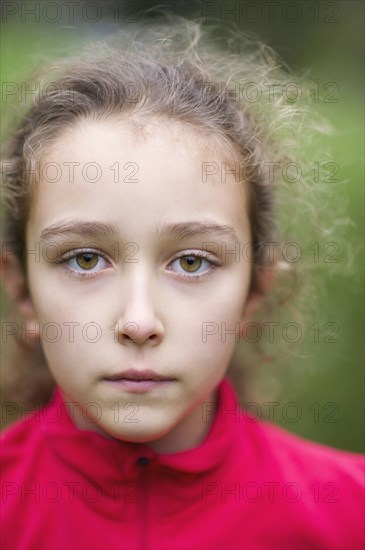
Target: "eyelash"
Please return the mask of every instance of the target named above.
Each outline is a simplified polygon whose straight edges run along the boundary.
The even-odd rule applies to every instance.
[[[67,266],[67,262],[75,258],[80,255],[88,253],[93,254],[102,258],[108,263],[107,257],[99,251],[90,249],[80,249],[73,252],[73,253],[63,257],[56,261],[56,263],[60,264],[67,274],[72,277],[83,278],[89,278],[97,276],[98,272],[78,272]],[[194,251],[187,251],[182,254],[173,257],[169,265],[178,259],[190,256],[203,259],[207,261],[211,264],[210,268],[200,275],[179,273],[178,277],[182,277],[197,282],[207,276],[218,267],[222,266],[222,263],[215,259],[207,253],[201,251],[197,253]]]
[[[193,274],[189,275],[184,273],[179,273],[179,276],[186,278],[193,281],[193,282],[197,282],[202,279],[208,276],[216,269],[222,266],[222,263],[217,260],[207,253],[200,251],[198,254],[194,251],[187,251],[182,254],[177,255],[172,258],[170,264],[174,262],[178,259],[191,256],[193,257],[200,258],[205,260],[211,264],[210,268],[206,270],[203,274],[199,275],[195,275]]]
[[[98,256],[102,258],[107,262],[108,262],[107,258],[99,251],[94,250],[84,248],[86,249],[78,249],[72,252],[56,261],[56,263],[60,264],[65,271],[67,275],[71,277],[82,278],[91,278],[96,276],[98,272],[79,272],[70,268],[67,264],[69,261],[83,254],[89,253]]]

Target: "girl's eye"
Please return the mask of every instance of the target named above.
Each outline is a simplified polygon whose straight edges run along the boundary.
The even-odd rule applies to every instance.
[[[187,272],[194,273],[201,267],[203,260],[201,257],[189,256],[185,256],[179,259],[181,265],[183,269],[187,271]]]
[[[91,276],[103,270],[108,264],[105,258],[100,254],[93,251],[89,251],[80,251],[75,253],[71,256],[69,256],[60,260],[60,264],[65,264],[64,267],[69,271],[73,272],[77,276]]]
[[[78,255],[74,258],[78,266],[83,269],[90,270],[94,268],[98,263],[98,256],[92,253],[83,253],[85,254]]]
[[[195,253],[181,256],[172,261],[171,265],[176,264],[177,272],[186,277],[193,279],[199,279],[207,275],[217,267],[222,264],[210,256],[201,253],[199,254]]]

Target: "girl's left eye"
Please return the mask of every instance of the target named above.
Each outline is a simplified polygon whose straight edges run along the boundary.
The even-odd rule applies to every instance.
[[[180,256],[176,258],[171,263],[171,265],[177,264],[177,267],[181,269],[176,271],[181,275],[190,279],[199,279],[208,275],[212,271],[222,264],[216,260],[209,255],[201,253],[189,253]]]
[[[70,256],[61,259],[60,263],[64,265],[69,272],[73,272],[79,276],[83,277],[92,276],[106,268],[109,263],[102,255],[94,251],[83,250],[85,251],[79,251]]]

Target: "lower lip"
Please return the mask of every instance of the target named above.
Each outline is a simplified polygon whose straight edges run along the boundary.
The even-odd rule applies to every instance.
[[[105,380],[110,384],[132,393],[146,393],[156,389],[161,389],[166,387],[170,384],[174,382],[174,380],[160,380],[156,381],[150,380],[142,380],[138,381],[136,380],[120,379],[118,380]]]

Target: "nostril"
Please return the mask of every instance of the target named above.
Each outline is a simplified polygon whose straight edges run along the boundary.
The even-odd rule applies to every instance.
[[[121,344],[122,343],[127,343],[132,341],[132,340],[129,336],[122,334],[118,334],[117,338],[115,338],[115,342],[116,341]]]

